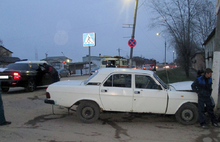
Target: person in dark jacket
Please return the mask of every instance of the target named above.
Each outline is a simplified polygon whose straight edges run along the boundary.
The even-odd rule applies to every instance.
[[[43,65],[44,69],[45,68],[44,72],[49,74],[51,76],[52,80],[52,82],[55,82],[60,81],[58,73],[56,69],[52,66],[45,63]]]
[[[197,77],[203,76],[204,75],[204,71],[202,70],[198,70],[197,73]]]
[[[8,121],[6,121],[4,113],[4,109],[3,104],[1,93],[1,86],[0,89],[0,126],[8,125],[12,123]],[[0,82],[0,87],[1,85],[1,80]]]
[[[209,68],[207,68],[204,73],[204,75],[200,76],[195,80],[191,86],[193,91],[195,91],[198,95],[198,103],[199,121],[201,126],[206,129],[207,127],[208,129],[206,122],[206,117],[205,112],[207,111],[208,114],[211,120],[213,126],[218,127],[219,127],[217,120],[215,116],[213,108],[214,104],[214,102],[211,96],[212,90],[212,77],[211,79],[212,74],[212,70]],[[205,106],[206,108],[208,110],[205,110]]]

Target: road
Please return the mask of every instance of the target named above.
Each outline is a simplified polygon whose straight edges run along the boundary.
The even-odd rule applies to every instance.
[[[57,106],[52,107],[52,106],[44,103],[46,86],[42,87],[38,87],[36,91],[32,92],[25,92],[23,88],[10,89],[8,93],[3,93],[2,96],[4,104],[5,115],[7,120],[12,122],[12,124],[7,126],[0,126],[0,142],[107,142],[178,142],[216,142],[220,141],[220,134],[219,136],[220,129],[212,127],[206,130],[201,128],[198,123],[194,125],[187,126],[180,124],[176,121],[174,116],[170,116],[150,114],[140,114],[118,113],[105,113],[101,114],[100,119],[92,124],[86,124],[81,122],[76,116],[75,111],[66,111],[68,109]],[[84,80],[88,78],[88,76],[71,76],[73,77],[63,78],[60,80]]]

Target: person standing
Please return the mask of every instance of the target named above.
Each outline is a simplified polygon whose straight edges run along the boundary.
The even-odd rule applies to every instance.
[[[0,126],[8,125],[12,123],[8,121],[6,121],[4,113],[4,109],[3,104],[1,93],[1,86],[0,89]],[[0,87],[1,85],[1,80],[0,82]]]
[[[214,102],[211,96],[212,90],[212,72],[213,72],[210,68],[206,68],[204,74],[205,75],[200,76],[193,82],[191,86],[193,91],[195,91],[198,95],[198,106],[199,118],[200,126],[201,124],[202,128],[207,129],[208,127],[206,123],[206,114],[206,110],[211,120],[213,126],[215,127],[219,127],[217,120],[214,113]]]

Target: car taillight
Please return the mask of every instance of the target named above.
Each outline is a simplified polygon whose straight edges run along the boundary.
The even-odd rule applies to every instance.
[[[46,98],[50,99],[48,98],[50,98],[50,93],[48,92],[46,92]]]
[[[20,79],[21,77],[19,73],[15,72],[13,74],[13,79]]]

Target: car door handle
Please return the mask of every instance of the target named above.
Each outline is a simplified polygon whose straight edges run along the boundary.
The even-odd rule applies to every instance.
[[[107,92],[107,89],[102,89],[101,92]]]
[[[140,94],[140,91],[134,91],[135,94]]]

